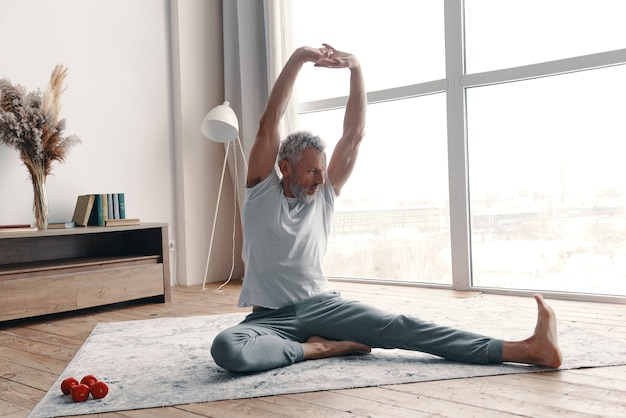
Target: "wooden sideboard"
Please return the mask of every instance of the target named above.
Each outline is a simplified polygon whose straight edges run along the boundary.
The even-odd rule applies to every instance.
[[[170,282],[168,225],[159,223],[144,223],[139,225],[99,227],[79,227],[68,229],[51,229],[43,231],[13,232],[0,232],[0,322],[15,319],[76,310],[126,301],[150,298],[160,302],[170,301]]]

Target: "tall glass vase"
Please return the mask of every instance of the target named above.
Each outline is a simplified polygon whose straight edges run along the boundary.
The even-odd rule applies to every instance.
[[[48,227],[48,201],[46,187],[46,178],[45,174],[38,174],[32,177],[33,182],[34,202],[33,207],[36,223],[37,230],[46,230]]]

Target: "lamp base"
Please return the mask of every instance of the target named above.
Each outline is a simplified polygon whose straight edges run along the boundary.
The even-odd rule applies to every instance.
[[[230,149],[232,148],[234,153],[235,189],[235,205],[239,195],[239,175],[238,171],[236,146],[239,146],[246,171],[247,172],[248,167],[245,159],[245,155],[239,136],[233,141],[227,142],[221,176],[220,183],[214,217],[209,246],[209,251],[207,257],[202,289],[206,290],[206,283],[213,245],[219,207],[221,199],[226,168]],[[222,288],[231,281],[235,263],[234,261],[235,243],[235,217],[238,211],[234,210],[233,213],[233,231],[232,254],[231,270],[228,279],[214,291],[221,291]]]

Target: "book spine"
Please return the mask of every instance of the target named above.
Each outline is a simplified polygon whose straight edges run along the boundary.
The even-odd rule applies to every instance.
[[[124,219],[126,218],[125,209],[125,197],[124,193],[118,193],[119,210],[120,214],[120,219]]]
[[[105,226],[105,223],[108,218],[108,207],[107,194],[100,194],[100,199],[101,197],[100,203],[101,203],[100,207],[101,209],[99,215],[99,221],[98,225],[101,226]]]
[[[97,226],[103,226],[104,222],[102,211],[102,199],[100,194],[94,194],[94,201],[91,213],[89,220],[88,225]]]
[[[114,193],[112,197],[113,201],[113,218],[116,219],[120,219],[119,204],[119,195],[118,193]]]
[[[96,201],[95,195],[91,194],[84,196],[87,201],[86,208],[84,214],[83,221],[83,225],[85,226],[89,225],[90,218],[93,211],[93,208],[95,204],[95,199]]]
[[[114,208],[113,195],[114,194],[111,193],[107,194],[107,215],[108,219],[113,219],[115,218],[114,213]]]

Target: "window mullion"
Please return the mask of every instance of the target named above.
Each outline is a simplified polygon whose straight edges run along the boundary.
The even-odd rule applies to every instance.
[[[468,290],[471,286],[471,262],[469,228],[469,202],[466,131],[466,106],[465,93],[462,83],[462,77],[464,73],[464,47],[463,0],[445,0],[444,6],[445,22],[446,68],[446,77],[448,81],[447,96],[447,125],[450,221],[452,274],[453,287],[458,290]]]
[[[506,82],[510,82],[557,75],[618,65],[624,65],[626,62],[626,49],[616,50],[546,62],[527,65],[523,66],[464,75],[462,82],[462,86],[466,88],[495,84]]]

